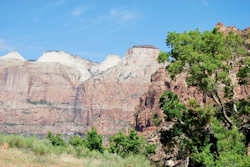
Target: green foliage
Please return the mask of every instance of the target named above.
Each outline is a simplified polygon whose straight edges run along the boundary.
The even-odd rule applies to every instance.
[[[145,155],[150,155],[155,154],[155,152],[157,145],[155,144],[146,144],[145,147]]]
[[[129,134],[126,136],[123,132],[119,132],[117,135],[111,136],[109,140],[110,144],[109,148],[109,152],[114,153],[116,153],[122,156],[123,157],[127,156],[131,154],[136,154],[143,153],[147,155],[156,153],[155,152],[156,145],[147,145],[145,140],[144,138],[139,136],[135,130],[131,130]]]
[[[250,58],[248,57],[247,57],[243,60],[242,60],[240,64],[241,66],[237,74],[237,76],[239,79],[239,84],[242,85],[249,85],[250,71]]]
[[[40,155],[44,155],[50,153],[51,149],[52,148],[48,146],[50,146],[49,143],[44,142],[40,141],[35,141],[37,142],[34,142],[32,146],[32,150],[33,150],[35,154]]]
[[[47,138],[53,146],[66,146],[66,144],[63,138],[62,139],[62,135],[60,134],[53,135],[51,132],[48,132]]]
[[[160,52],[157,60],[158,60],[158,63],[163,63],[167,61],[169,61],[169,57],[168,53],[164,52]]]
[[[152,120],[155,126],[161,126],[159,125],[163,122],[162,121],[157,113],[155,113],[154,115],[153,113]]]
[[[102,142],[102,135],[97,134],[96,128],[93,127],[89,132],[88,130],[85,140],[85,146],[90,150],[95,150],[101,152],[105,151],[104,150],[104,148]]]
[[[211,117],[213,111],[209,108],[201,108],[197,102],[193,99],[188,102],[188,108],[183,104],[180,101],[177,95],[170,91],[165,91],[160,99],[160,106],[163,111],[166,115],[166,121],[173,121],[174,123],[173,127],[168,130],[161,130],[161,141],[164,146],[168,145],[168,151],[172,151],[177,144],[179,148],[179,156],[187,156],[193,152],[195,148],[199,150],[209,142],[211,133],[209,133],[208,124],[210,123]]]
[[[235,166],[240,167],[250,166],[250,159],[246,154],[245,140],[245,136],[241,133],[240,133],[238,129],[234,127],[231,129],[227,129],[221,124],[220,124],[218,120],[213,120],[213,123],[211,124],[215,134],[215,136],[217,139],[217,147],[219,154],[218,158],[216,162],[216,166],[220,167],[224,166],[233,167]]]
[[[9,137],[8,142],[9,146],[12,147],[22,148],[25,147],[25,141],[23,136],[15,136],[13,135]]]
[[[170,91],[166,91],[161,95],[160,100],[160,107],[163,111],[165,114],[165,119],[167,120],[171,120],[172,118],[176,118],[180,120],[183,113],[184,112],[186,111],[186,107],[181,103],[177,95]]]
[[[165,118],[167,122],[170,118],[174,124],[172,128],[161,131],[161,142],[163,145],[168,147],[167,152],[173,152],[174,148],[178,147],[178,158],[190,157],[190,166],[207,166],[211,167],[234,166],[244,166],[249,165],[249,159],[246,155],[245,137],[235,126],[231,129],[226,128],[217,116],[216,108],[210,107],[202,107],[193,99],[190,100],[187,105],[184,111],[182,106],[178,114],[177,108],[181,104],[177,96],[168,91],[163,93],[162,97],[160,99],[160,107],[166,115],[171,115],[171,117],[166,117]],[[246,102],[241,100],[238,108],[241,113],[249,112],[247,108]]]
[[[218,93],[220,90],[224,90],[225,96],[233,101],[233,92],[235,85],[231,79],[232,72],[237,66],[241,66],[241,67],[237,75],[239,79],[240,84],[246,84],[247,80],[249,77],[249,58],[246,58],[247,51],[246,51],[243,40],[240,35],[231,32],[227,35],[220,33],[216,27],[213,31],[206,31],[202,33],[198,30],[181,33],[169,32],[166,41],[166,45],[172,49],[167,53],[160,53],[157,60],[161,63],[167,61],[170,57],[174,60],[167,68],[172,78],[183,72],[187,73],[186,80],[189,86],[194,86],[200,89],[204,93],[209,96],[212,96],[218,105],[223,108],[223,104],[222,99]],[[224,113],[226,120],[231,123],[227,117]]]
[[[70,160],[60,165],[69,166],[83,165],[87,167],[130,167],[134,166],[139,167],[148,167],[153,166],[149,162],[144,155],[136,155],[128,156],[123,158],[119,155],[110,153],[106,150],[102,153],[96,150],[91,151],[84,146],[80,146],[74,147],[68,143],[67,147],[57,146],[52,145],[49,140],[42,140],[35,137],[27,137],[12,135],[4,135],[0,134],[0,146],[5,143],[11,144],[9,142],[15,143],[19,143],[12,141],[21,139],[26,144],[21,146],[17,148],[15,144],[12,145],[15,149],[6,152],[10,152],[15,157],[10,159],[12,163],[17,162],[19,166],[21,165],[48,166],[58,164],[58,160],[54,161],[56,159],[60,160],[64,157],[68,157],[67,153],[73,155],[79,158],[75,160],[70,156]],[[20,161],[12,161],[18,158],[15,156],[20,156]],[[5,161],[6,159],[0,159],[0,163]],[[62,157],[55,154],[61,154],[63,153]],[[4,152],[0,155],[5,155],[5,151]],[[10,160],[8,156],[6,160]],[[18,150],[16,153],[16,148]]]
[[[210,149],[211,151],[211,144],[209,144],[205,146],[200,149],[200,151],[197,150],[199,149],[194,149],[194,150],[193,154],[192,152],[193,166],[202,166],[211,167],[215,167],[214,156],[211,152]]]
[[[81,137],[77,135],[78,136],[72,136],[69,141],[69,144],[73,146],[74,147],[82,146],[86,143],[85,142]]]
[[[176,95],[168,91],[164,92],[160,98],[160,108],[164,111],[166,121],[170,121],[174,124],[170,128],[161,131],[161,141],[163,145],[167,146],[167,151],[171,151],[178,149],[178,155],[183,158],[190,157],[190,166],[249,166],[249,159],[246,155],[246,148],[245,144],[249,143],[249,99],[242,99],[237,101],[235,98],[235,88],[238,83],[244,86],[249,85],[249,81],[250,73],[249,68],[250,62],[244,43],[244,39],[238,34],[231,32],[224,34],[220,32],[215,28],[214,30],[202,32],[198,30],[181,33],[169,32],[166,40],[166,44],[171,50],[167,53],[161,53],[158,57],[158,62],[163,63],[171,58],[173,61],[167,68],[172,79],[181,73],[185,73],[188,86],[192,86],[197,88],[205,95],[212,98],[214,102],[212,106],[207,107],[207,105],[201,106],[194,100],[189,101],[188,105],[182,104]],[[232,79],[235,75],[235,71],[237,72],[236,76],[239,82],[237,83]],[[248,94],[246,88],[245,93]]]

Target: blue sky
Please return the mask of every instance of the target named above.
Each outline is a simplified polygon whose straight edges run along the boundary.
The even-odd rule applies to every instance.
[[[168,48],[165,47],[165,39],[168,31],[175,31],[180,32],[197,28],[203,31],[212,29],[219,20],[227,26],[232,25],[242,29],[250,26],[250,0],[0,0],[0,56],[14,50],[18,51],[21,55],[27,59],[36,59],[41,56],[44,51],[51,50],[63,50],[93,61],[103,61],[108,54],[117,54],[123,57],[126,52],[132,45],[145,44],[152,44],[164,51]]]

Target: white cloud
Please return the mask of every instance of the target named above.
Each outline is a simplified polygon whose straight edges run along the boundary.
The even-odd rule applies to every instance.
[[[135,12],[127,10],[111,9],[109,13],[109,15],[110,17],[118,20],[118,21],[123,23],[126,22],[136,19],[138,15]]]
[[[0,38],[0,51],[10,51],[15,49],[11,46],[10,45],[9,46],[7,42],[5,42],[7,41],[2,38]]]
[[[76,8],[71,11],[71,15],[75,16],[79,16],[83,13],[87,11],[87,8],[85,7],[80,7]]]

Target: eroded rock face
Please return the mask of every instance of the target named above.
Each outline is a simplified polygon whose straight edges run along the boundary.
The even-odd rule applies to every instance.
[[[76,105],[80,107],[79,112],[76,112],[80,114],[77,118],[80,124],[82,124],[86,127],[95,126],[99,132],[109,135],[112,134],[129,126],[130,122],[133,118],[135,108],[139,103],[139,97],[143,95],[148,86],[150,82],[150,76],[159,66],[156,60],[159,53],[159,49],[149,48],[133,48],[129,49],[126,55],[118,65],[113,67],[102,73],[90,79],[79,86],[79,97]]]
[[[116,55],[111,55],[103,62],[99,64],[88,61],[61,51],[54,52],[54,51],[44,53],[36,62],[26,61],[18,54],[11,55],[0,57],[0,132],[7,133],[15,133],[45,135],[49,131],[56,133],[62,133],[66,135],[70,135],[78,133],[84,134],[86,129],[92,126],[96,126],[99,132],[105,135],[111,134],[125,128],[133,117],[135,106],[139,104],[138,100],[145,92],[150,81],[150,77],[159,67],[156,61],[160,49],[152,48],[144,48],[136,47],[129,50],[126,56],[122,58]]]

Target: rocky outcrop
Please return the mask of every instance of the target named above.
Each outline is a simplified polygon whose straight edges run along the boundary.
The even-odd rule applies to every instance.
[[[133,118],[135,106],[139,104],[138,98],[145,93],[150,82],[150,77],[159,67],[156,61],[160,49],[153,48],[133,47],[127,52],[126,56],[121,59],[119,56],[113,55],[108,56],[104,62],[98,64],[61,51],[52,51],[44,53],[37,61],[26,61],[18,53],[11,53],[6,56],[0,57],[0,133],[17,133],[43,135],[50,131],[67,135],[78,134],[84,134],[86,129],[92,126],[96,126],[99,132],[105,135],[109,135],[122,129],[129,125],[129,121]]]

